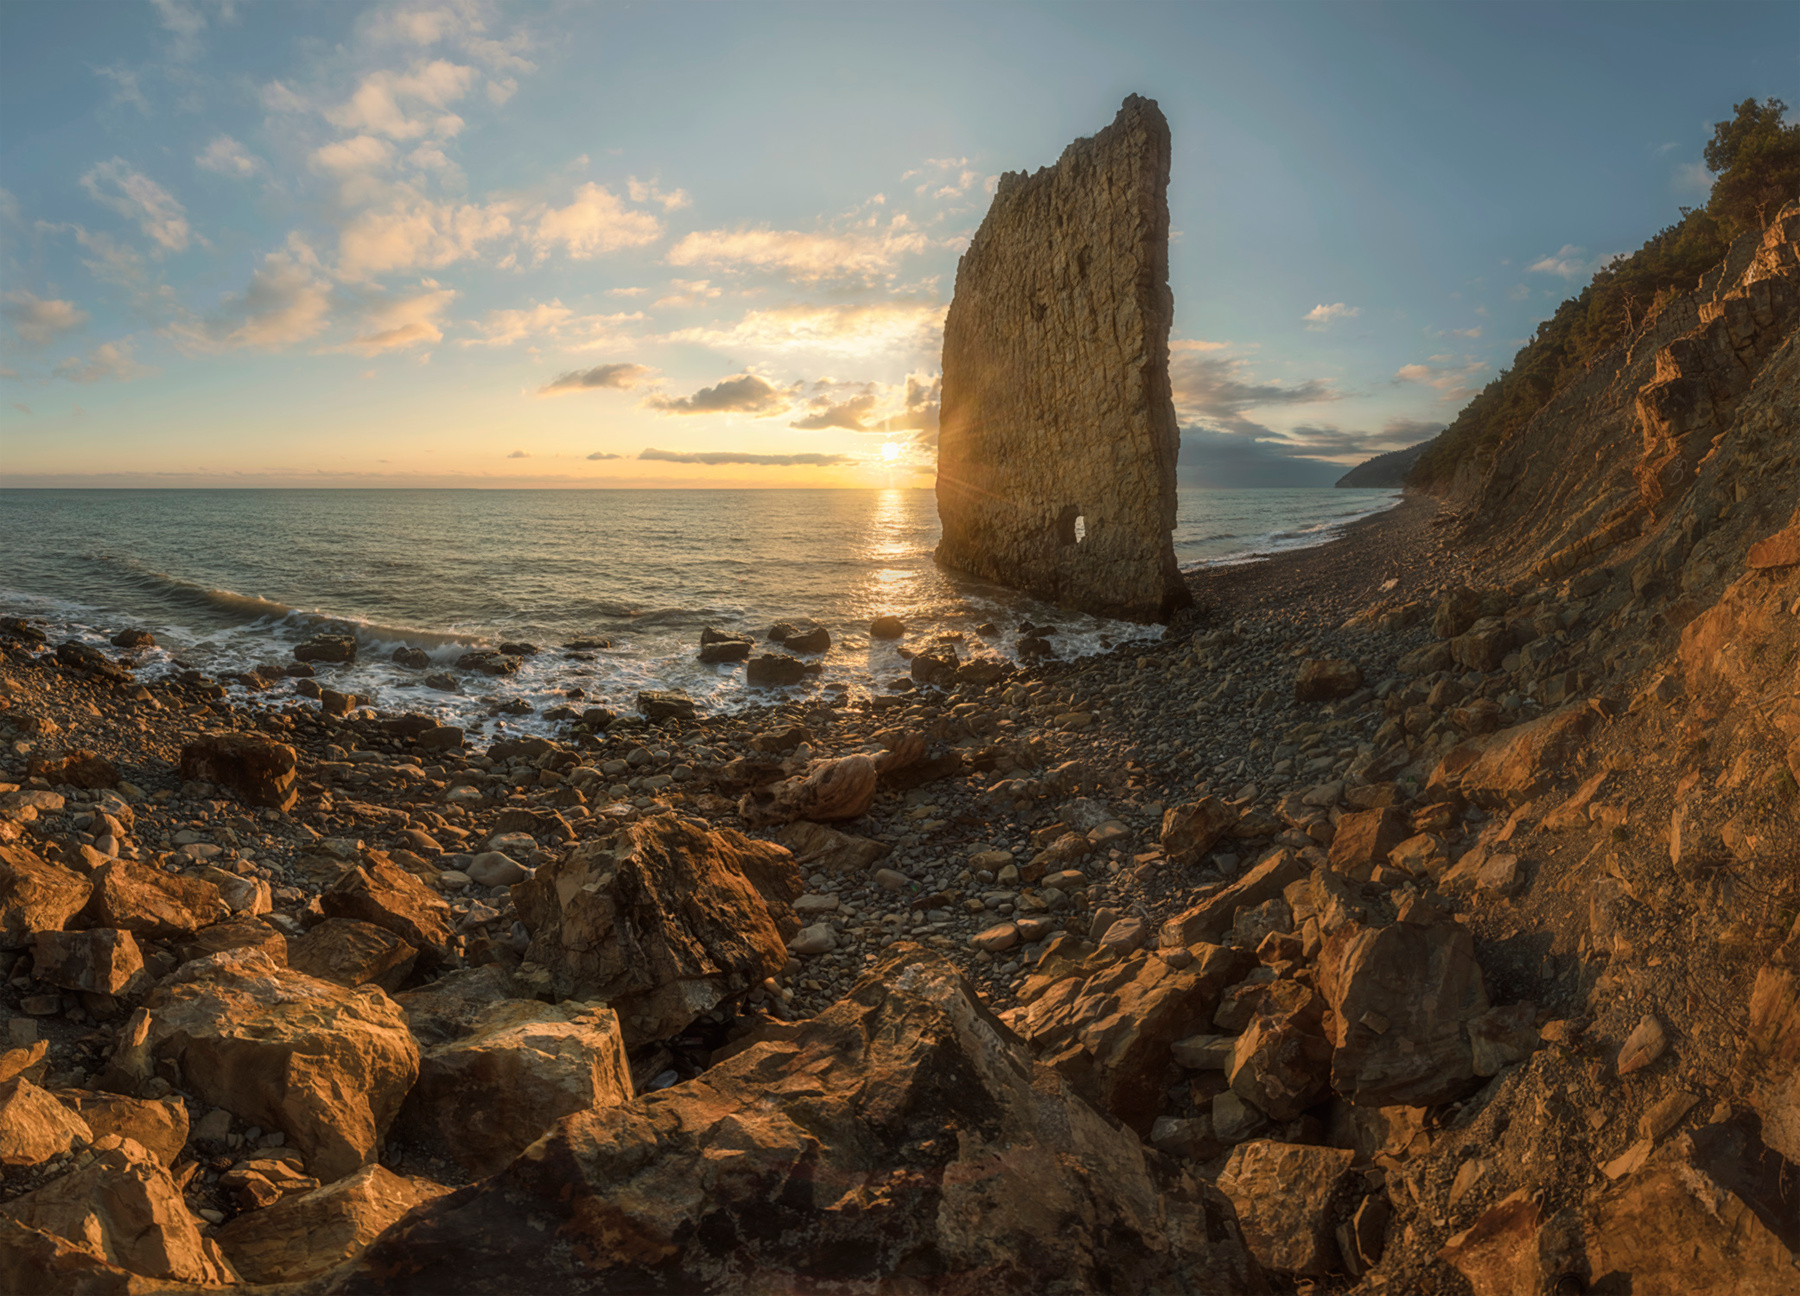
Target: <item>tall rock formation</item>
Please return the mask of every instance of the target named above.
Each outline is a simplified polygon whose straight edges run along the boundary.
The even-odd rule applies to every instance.
[[[1192,600],[1172,553],[1179,437],[1167,369],[1173,304],[1167,281],[1171,142],[1168,123],[1154,102],[1133,94],[1107,129],[1070,145],[1054,167],[1002,176],[992,207],[960,263],[945,332],[937,496],[942,527],[938,563],[1082,611],[1140,621],[1164,620]]]

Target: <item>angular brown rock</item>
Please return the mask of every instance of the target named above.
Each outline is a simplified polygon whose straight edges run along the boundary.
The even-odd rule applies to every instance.
[[[396,1174],[378,1165],[369,1165],[336,1182],[305,1193],[286,1196],[271,1206],[239,1215],[217,1231],[215,1238],[245,1283],[256,1284],[294,1282],[316,1276],[360,1254],[380,1233],[414,1208],[448,1191],[429,1181]]]
[[[1291,851],[1283,850],[1270,854],[1235,883],[1220,889],[1162,925],[1158,943],[1166,949],[1200,943],[1220,942],[1231,929],[1238,909],[1252,908],[1282,896],[1287,887],[1307,876],[1308,870]]]
[[[1002,176],[992,206],[960,262],[945,331],[937,491],[942,530],[938,563],[1089,612],[1140,621],[1164,620],[1192,600],[1172,554],[1178,429],[1170,393],[1167,346],[1174,305],[1168,285],[1168,184],[1171,150],[1168,124],[1154,102],[1133,95],[1106,130],[1070,145],[1054,168]]]
[[[631,1102],[633,1087],[616,1014],[609,1009],[560,1008],[528,1000],[509,1000],[491,1005],[477,1020],[470,1034],[422,1052],[419,1078],[402,1109],[397,1126],[407,1136],[441,1145],[452,1159],[478,1177],[498,1172],[561,1118],[579,1111]]]
[[[1310,659],[1303,662],[1294,686],[1295,701],[1303,703],[1329,701],[1348,696],[1362,686],[1362,671],[1354,663],[1340,659]]]
[[[1239,813],[1216,796],[1208,796],[1196,802],[1170,808],[1164,812],[1161,825],[1160,840],[1166,857],[1173,865],[1190,866],[1198,863],[1237,822]]]
[[[1236,1042],[1229,1074],[1230,1087],[1241,1099],[1281,1122],[1298,1116],[1328,1092],[1333,1048],[1323,1031],[1324,1002],[1310,986],[1283,979],[1270,985],[1248,1027]]]
[[[351,990],[280,967],[258,951],[231,951],[186,965],[145,999],[149,1025],[145,1046],[154,1057],[175,1060],[189,1092],[248,1121],[283,1133],[305,1158],[308,1171],[327,1183],[369,1162],[417,1074],[418,1051],[399,1007],[375,986]]]
[[[627,1045],[670,1036],[732,995],[743,992],[784,966],[788,957],[778,910],[786,910],[785,896],[758,888],[754,874],[795,897],[801,892],[798,872],[785,848],[753,841],[732,830],[711,831],[698,822],[666,814],[632,824],[613,838],[585,842],[511,890],[517,909],[532,937],[525,960],[546,970],[557,998],[599,999],[617,1009]]]
[[[1411,835],[1409,820],[1403,811],[1389,807],[1346,814],[1339,821],[1331,843],[1329,858],[1331,868],[1358,881],[1368,881],[1374,868],[1387,862],[1390,851]]]
[[[296,776],[296,753],[292,747],[259,734],[226,732],[207,734],[183,746],[180,758],[180,775],[183,779],[209,782],[233,792],[244,803],[284,811],[291,809],[297,799]]]
[[[0,949],[17,950],[32,945],[38,932],[61,931],[67,922],[87,905],[93,889],[89,879],[46,860],[19,845],[0,845]]]
[[[1139,1140],[1088,1108],[982,1006],[976,993],[945,964],[905,947],[816,1018],[768,1027],[700,1079],[619,1106],[571,1115],[498,1176],[422,1206],[382,1236],[332,1287],[337,1292],[455,1291],[465,1293],[659,1288],[667,1291],[879,1289],[929,1265],[912,1283],[950,1292],[1185,1291],[1201,1296],[1261,1289],[1228,1206],[1211,1187],[1189,1180],[1167,1193]]]
[[[780,825],[800,820],[825,821],[852,819],[864,813],[873,801],[877,788],[878,773],[874,762],[866,755],[851,755],[824,762],[803,777],[798,777],[764,788],[755,788],[740,801],[739,812],[749,826]]]
[[[1008,1015],[1009,1024],[1085,1098],[1147,1136],[1162,1108],[1164,1070],[1172,1063],[1172,1044],[1201,1030],[1214,1014],[1221,992],[1256,966],[1255,956],[1250,951],[1199,944],[1189,965],[1178,969],[1160,958],[1138,956],[1095,969],[1079,964],[1029,980],[1021,995],[1026,1004]]]
[[[288,943],[286,965],[299,972],[349,988],[373,984],[390,993],[397,991],[416,965],[419,951],[389,931],[355,919],[329,918]]]
[[[1238,1144],[1217,1183],[1235,1206],[1248,1248],[1261,1266],[1279,1272],[1298,1275],[1323,1276],[1339,1269],[1331,1210],[1349,1172],[1354,1154],[1347,1149],[1295,1145],[1261,1140]]]
[[[1335,1016],[1331,1078],[1333,1090],[1351,1101],[1364,1106],[1427,1106],[1457,1098],[1471,1087],[1475,1074],[1467,1025],[1490,1007],[1470,934],[1461,924],[1446,922],[1424,927],[1405,922],[1377,928],[1350,922],[1326,937],[1319,958],[1319,986]]]
[[[89,914],[102,925],[157,939],[187,935],[232,916],[216,885],[201,879],[169,874],[135,860],[111,859],[95,873]]]
[[[811,821],[801,820],[776,830],[773,835],[793,852],[796,863],[802,870],[861,873],[890,853],[892,848],[886,843],[845,833]]]
[[[179,1099],[146,1100],[100,1091],[75,1089],[57,1091],[54,1097],[88,1124],[95,1139],[116,1135],[134,1140],[165,1166],[172,1166],[185,1145],[190,1130],[186,1108]]]
[[[237,1278],[215,1242],[200,1233],[198,1223],[162,1164],[132,1140],[111,1136],[93,1145],[98,1155],[92,1162],[0,1207],[0,1212],[24,1225],[66,1239],[109,1264],[146,1277],[202,1284],[233,1283]]]
[[[79,1116],[43,1089],[21,1076],[0,1084],[0,1166],[29,1168],[92,1142],[93,1131]]]
[[[448,960],[454,934],[448,904],[417,878],[378,853],[371,853],[361,864],[345,873],[320,895],[320,906],[329,917],[358,920],[392,933],[418,951],[420,966],[430,968]]]
[[[143,959],[135,938],[128,931],[101,928],[78,932],[47,932],[38,934],[33,953],[33,977],[61,988],[110,995],[121,995],[145,980]]]
[[[110,762],[83,748],[53,758],[31,758],[26,769],[31,777],[39,777],[56,786],[69,786],[86,789],[100,789],[113,787],[120,781],[120,774]]]
[[[1543,791],[1553,780],[1569,773],[1579,739],[1587,733],[1595,717],[1584,701],[1529,722],[1466,741],[1445,754],[1428,782],[1429,789],[1457,786],[1469,798],[1489,807],[1512,807]]]

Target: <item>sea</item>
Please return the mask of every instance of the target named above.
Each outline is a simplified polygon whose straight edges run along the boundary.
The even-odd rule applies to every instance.
[[[354,666],[320,669],[332,688],[361,695],[383,710],[429,714],[477,733],[546,730],[543,712],[564,705],[632,709],[640,689],[679,689],[713,712],[769,702],[777,695],[745,686],[742,665],[702,665],[695,656],[703,627],[764,636],[774,622],[827,626],[835,643],[807,687],[872,693],[908,671],[894,644],[867,635],[872,617],[894,614],[907,623],[909,645],[943,632],[977,642],[976,626],[991,622],[1001,630],[986,650],[1010,658],[1020,624],[1052,625],[1058,655],[1076,657],[1162,634],[1162,629],[1080,615],[938,569],[931,558],[940,532],[932,490],[40,490],[0,489],[0,614],[46,621],[54,643],[70,638],[100,646],[125,627],[150,631],[158,647],[136,653],[140,679],[192,668],[215,677],[291,660],[293,646],[326,629],[352,633],[360,645]],[[1321,489],[1191,490],[1180,493],[1175,548],[1183,569],[1257,561],[1283,551],[1328,543],[1349,523],[1398,504],[1398,490]],[[425,674],[450,668],[465,651],[519,641],[540,647],[513,677],[462,674],[457,694],[425,687]],[[424,671],[395,664],[394,650],[422,648],[434,663]],[[250,703],[288,700],[285,691],[244,697]],[[564,646],[585,638],[606,646],[571,651]]]

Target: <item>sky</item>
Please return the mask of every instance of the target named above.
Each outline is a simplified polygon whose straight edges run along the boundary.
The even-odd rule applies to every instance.
[[[932,483],[941,329],[960,255],[983,217],[1000,173],[1051,165],[1067,143],[1105,127],[1130,92],[1157,99],[1173,129],[1171,367],[1188,485],[1329,485],[1347,466],[1435,433],[1606,258],[1633,249],[1708,193],[1701,155],[1713,124],[1745,96],[1800,102],[1800,7],[1790,3],[661,4],[196,0],[10,0],[0,7],[0,485],[894,486]]]

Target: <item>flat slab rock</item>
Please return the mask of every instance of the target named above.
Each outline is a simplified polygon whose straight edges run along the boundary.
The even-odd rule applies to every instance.
[[[326,1288],[331,1293],[652,1290],[691,1292],[923,1289],[993,1293],[1164,1291],[1225,1294],[1264,1290],[1228,1204],[1214,1189],[1187,1177],[1164,1183],[1136,1137],[1092,1111],[989,1012],[951,966],[910,945],[888,958],[848,995],[814,1019],[768,1029],[694,1081],[617,1106],[571,1115],[497,1176],[413,1210]]]

